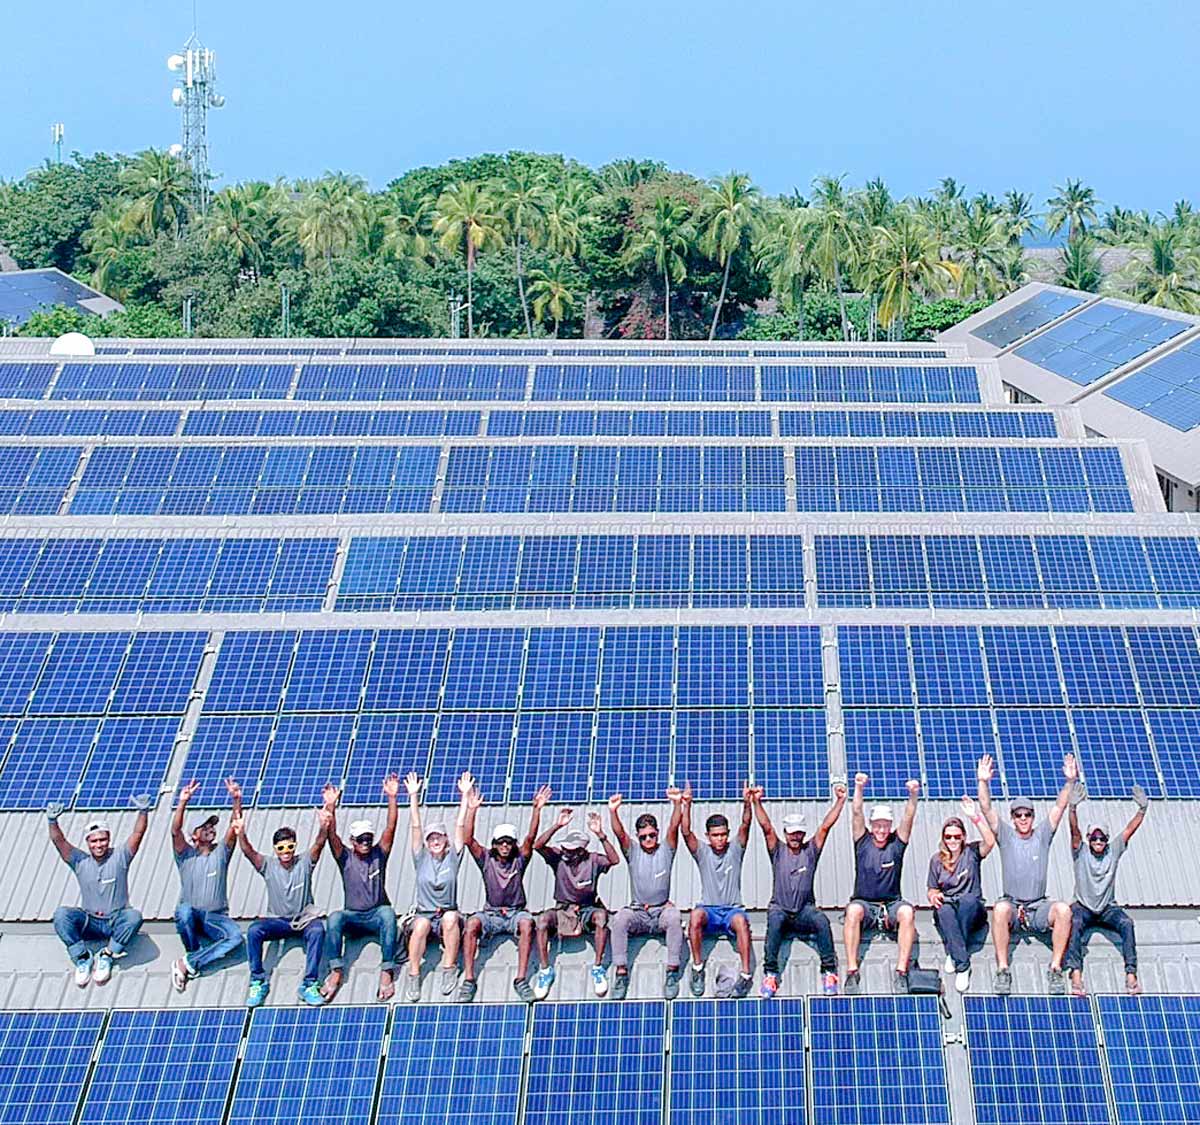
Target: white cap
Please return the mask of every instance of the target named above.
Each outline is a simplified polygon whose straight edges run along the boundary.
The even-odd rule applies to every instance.
[[[569,851],[587,849],[589,841],[588,836],[581,830],[570,826],[559,836],[558,841],[560,848]]]
[[[359,836],[369,834],[374,836],[374,826],[372,822],[364,819],[351,822],[349,829],[349,835],[351,839],[355,839]]]
[[[881,804],[873,807],[868,818],[868,822],[882,821],[886,821],[893,824],[895,820],[892,810],[890,806]]]
[[[100,820],[90,821],[85,827],[84,832],[85,840],[89,838],[94,834],[102,833],[111,835],[110,827],[107,822]]]
[[[448,837],[448,833],[444,824],[440,822],[433,822],[426,826],[424,832],[424,838],[427,839],[432,836],[437,835]]]
[[[806,820],[804,816],[800,814],[789,814],[783,818],[782,826],[785,833],[794,833],[806,831]]]
[[[507,838],[515,841],[519,839],[518,830],[515,825],[508,823],[502,823],[494,828],[491,835],[491,841],[493,845],[501,839]]]

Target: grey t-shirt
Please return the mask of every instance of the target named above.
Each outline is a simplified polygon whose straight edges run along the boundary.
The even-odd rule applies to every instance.
[[[360,857],[349,844],[343,846],[341,854],[337,859],[343,880],[345,908],[350,911],[367,911],[381,905],[390,904],[385,887],[387,861],[388,856],[378,844],[373,845],[366,857]]]
[[[625,852],[628,863],[633,905],[648,906],[661,906],[670,899],[672,869],[676,851],[663,842],[653,852],[647,852],[635,841]]]
[[[1073,849],[1076,899],[1082,906],[1098,914],[1113,904],[1115,896],[1115,886],[1118,864],[1127,847],[1127,842],[1122,833],[1117,833],[1110,841],[1103,855],[1098,857],[1093,854],[1086,838],[1078,849]]]
[[[1051,845],[1055,832],[1048,818],[1037,823],[1029,837],[1021,838],[1009,822],[1001,820],[996,831],[997,845],[1001,860],[1003,895],[1018,902],[1036,901],[1045,898]]]
[[[814,903],[813,885],[816,869],[822,850],[812,838],[806,840],[797,852],[792,852],[784,840],[778,838],[770,856],[773,872],[773,892],[768,906],[791,912],[798,911]]]
[[[724,906],[741,906],[741,872],[744,855],[744,849],[736,839],[731,839],[726,850],[720,855],[716,854],[706,840],[700,839],[694,857],[700,874],[701,892],[699,905]]]
[[[562,848],[547,846],[540,849],[540,853],[555,874],[554,901],[558,903],[591,906],[601,905],[598,894],[598,877],[612,866],[605,855],[589,851],[582,860],[574,864],[564,861]]]
[[[413,856],[416,878],[415,905],[417,910],[427,912],[457,910],[457,881],[462,852],[456,852],[451,845],[440,860],[433,857],[426,847],[422,846]]]
[[[96,861],[89,852],[74,847],[67,862],[76,876],[80,888],[82,909],[90,914],[106,917],[129,906],[128,871],[133,855],[126,842],[111,850],[103,861]]]
[[[265,855],[259,871],[266,883],[268,916],[291,919],[295,918],[313,902],[311,884],[313,861],[308,851],[296,852],[294,863],[290,868],[285,869],[275,854]]]
[[[205,855],[189,844],[182,852],[176,852],[175,857],[180,879],[180,903],[205,912],[227,913],[229,908],[227,893],[227,870],[232,850],[222,841],[214,844],[213,848]]]
[[[942,863],[940,852],[931,856],[927,884],[928,889],[940,890],[949,901],[967,895],[982,896],[980,843],[976,841],[966,844],[958,861],[951,870],[947,870]]]
[[[529,860],[518,851],[508,863],[503,863],[489,850],[484,852],[482,858],[476,860],[481,872],[485,888],[485,900],[488,908],[524,910],[527,904],[523,876]]]

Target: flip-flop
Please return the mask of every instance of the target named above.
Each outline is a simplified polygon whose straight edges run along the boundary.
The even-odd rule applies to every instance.
[[[392,999],[395,994],[395,978],[394,974],[386,985],[381,981],[380,985],[377,991],[377,1000],[381,1002],[386,1002]]]
[[[1140,979],[1131,985],[1127,982],[1126,986],[1127,994],[1131,996],[1137,996],[1142,994],[1142,988]]]
[[[336,996],[344,983],[344,980],[330,991],[327,991],[324,983],[319,990],[321,994],[325,999],[325,1003],[330,1003]]]

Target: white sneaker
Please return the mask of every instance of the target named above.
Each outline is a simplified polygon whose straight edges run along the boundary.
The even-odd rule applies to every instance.
[[[112,955],[106,950],[97,954],[94,959],[92,975],[95,984],[104,984],[109,980],[112,974]]]
[[[186,959],[181,957],[172,963],[171,970],[172,982],[174,987],[177,992],[182,993],[185,991],[189,978],[194,975],[190,970],[188,965]]]
[[[76,963],[75,967],[74,976],[75,984],[80,988],[86,988],[91,981],[92,969],[92,959],[89,955],[87,959]]]
[[[970,968],[955,974],[955,987],[958,993],[963,994],[967,992],[970,984],[971,972]]]
[[[955,973],[955,965],[952,957],[948,955],[947,956],[944,962],[943,971],[945,975],[951,975]]]

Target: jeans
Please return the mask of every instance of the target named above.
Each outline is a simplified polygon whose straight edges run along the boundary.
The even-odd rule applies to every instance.
[[[612,944],[612,961],[618,968],[627,968],[629,955],[629,937],[663,934],[666,942],[666,965],[677,969],[682,963],[684,939],[681,916],[677,907],[669,903],[659,906],[644,906],[638,905],[623,907],[616,912],[611,926]]]
[[[342,970],[345,966],[344,947],[344,935],[368,935],[377,939],[381,949],[381,970],[392,971],[395,966],[397,939],[397,918],[391,905],[384,904],[364,911],[342,910],[330,914],[325,931],[325,953],[331,969]]]
[[[248,957],[251,979],[261,981],[266,979],[262,956],[264,942],[271,940],[282,940],[299,936],[303,938],[306,956],[305,984],[315,983],[319,979],[324,929],[323,919],[314,919],[301,931],[294,930],[289,918],[265,918],[251,922],[247,932]]]
[[[970,960],[967,947],[972,935],[986,925],[986,912],[981,895],[967,894],[954,899],[946,899],[943,906],[934,910],[935,925],[943,941],[947,954],[953,961],[956,971],[961,972],[970,969]]]
[[[115,955],[123,954],[140,929],[143,919],[141,913],[130,907],[120,909],[105,917],[90,914],[80,908],[60,907],[54,912],[53,923],[56,934],[64,944],[72,961],[78,964],[87,960],[90,955],[86,940],[106,940],[108,949]]]
[[[765,973],[777,975],[780,971],[779,960],[783,939],[790,934],[802,938],[816,949],[819,957],[821,972],[837,972],[837,961],[830,922],[823,912],[810,904],[797,911],[788,911],[778,907],[770,907],[768,911],[766,936],[763,965]]]
[[[180,903],[176,908],[174,915],[176,929],[186,952],[188,964],[196,973],[200,973],[205,967],[231,954],[241,946],[243,938],[240,928],[226,913],[197,909],[185,903]]]
[[[1081,970],[1083,965],[1084,943],[1084,931],[1090,928],[1104,929],[1116,934],[1121,948],[1126,974],[1137,974],[1137,956],[1134,924],[1132,919],[1122,908],[1110,904],[1104,911],[1097,913],[1075,902],[1071,907],[1071,932],[1067,951],[1064,958],[1064,967],[1069,971]]]

